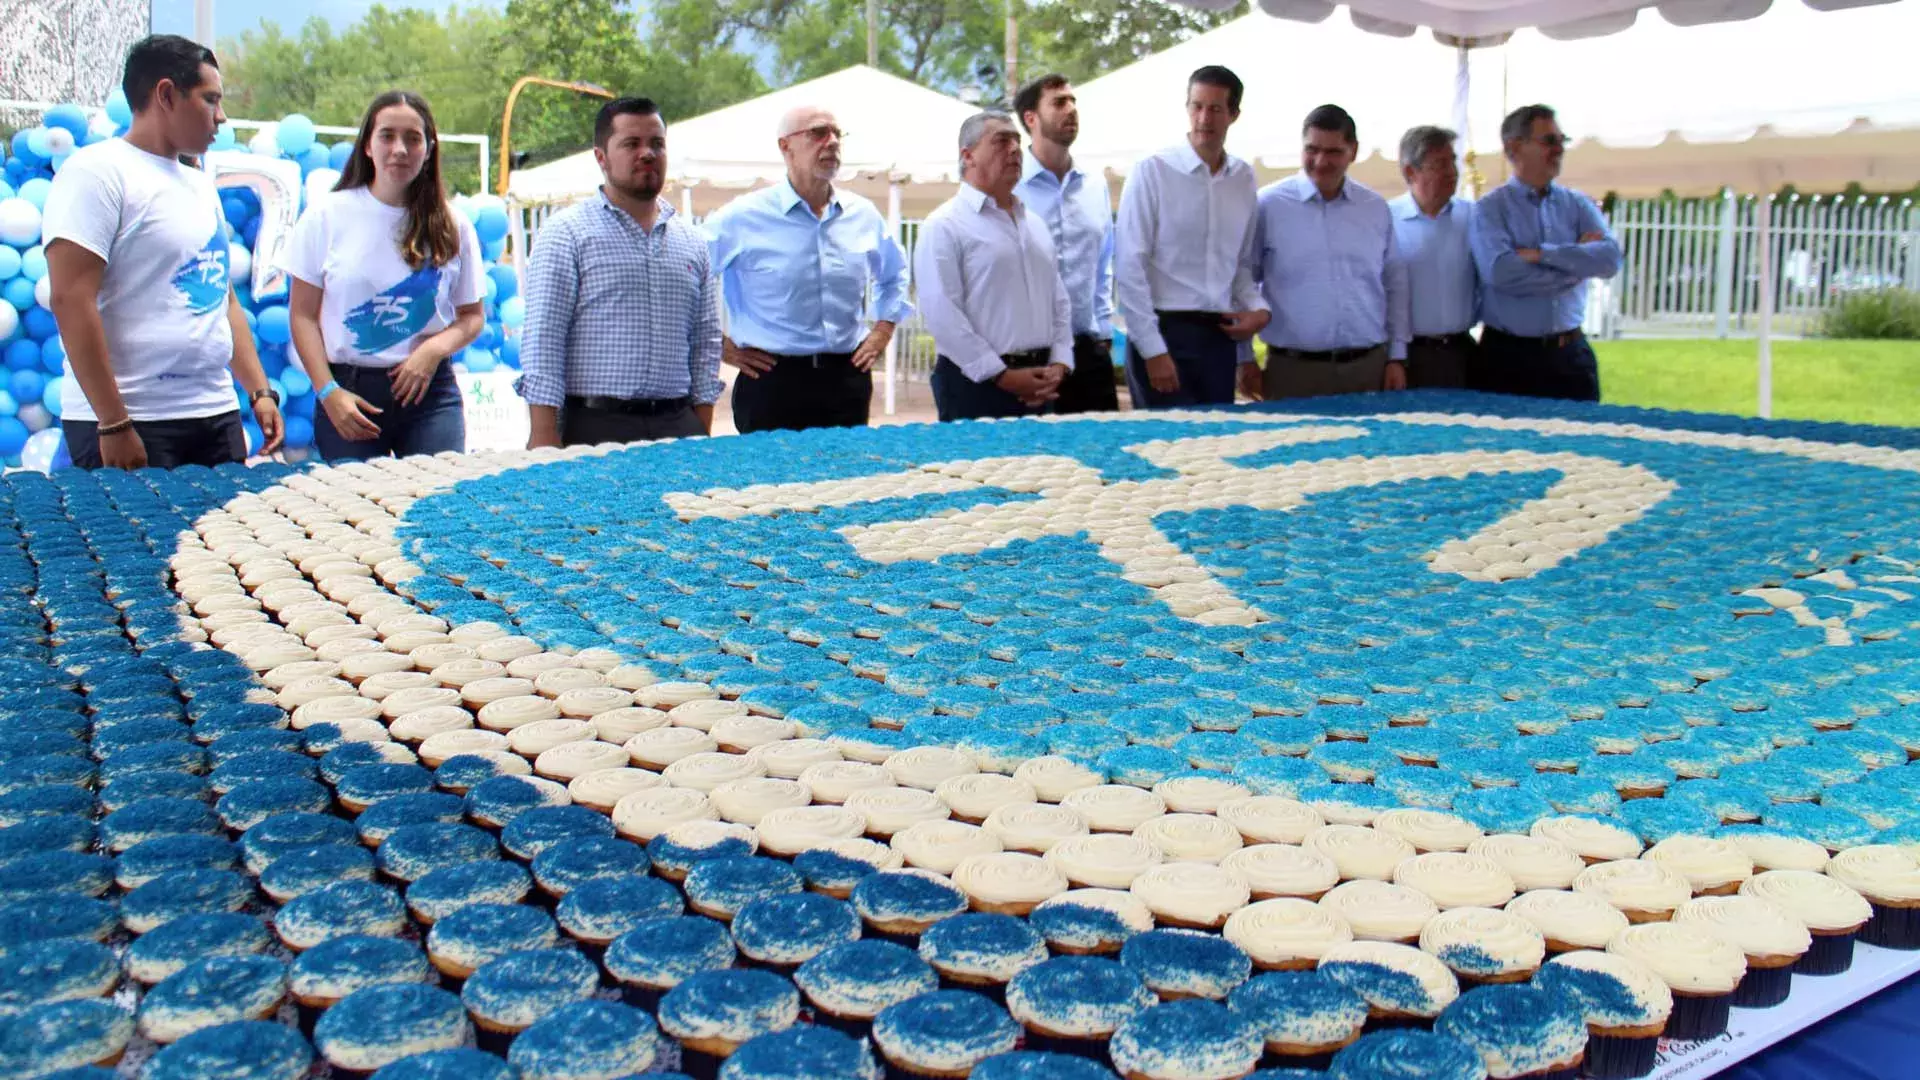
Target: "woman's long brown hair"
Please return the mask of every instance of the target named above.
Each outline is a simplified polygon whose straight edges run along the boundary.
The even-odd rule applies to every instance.
[[[407,106],[420,116],[428,142],[427,159],[406,192],[407,217],[400,253],[410,269],[419,270],[427,265],[444,266],[459,255],[459,233],[442,179],[436,126],[427,102],[418,94],[403,90],[391,90],[377,96],[367,109],[346,167],[334,190],[339,191],[370,186],[375,175],[369,147],[379,112],[392,106]]]

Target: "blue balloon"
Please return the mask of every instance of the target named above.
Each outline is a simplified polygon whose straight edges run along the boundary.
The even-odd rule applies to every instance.
[[[18,405],[12,394],[8,391],[0,390],[0,416],[13,416],[17,411]]]
[[[248,456],[257,453],[264,444],[264,437],[256,423],[252,419],[243,420],[243,430],[246,442]]]
[[[6,366],[10,371],[40,370],[42,361],[42,345],[31,340],[22,338],[7,344],[4,355]]]
[[[469,371],[475,373],[482,373],[494,370],[498,365],[495,354],[487,350],[469,347],[464,354],[464,363]]]
[[[490,323],[485,325],[480,333],[471,344],[471,347],[479,349],[493,349],[498,343],[498,332],[495,324]]]
[[[257,332],[260,339],[271,344],[286,344],[290,339],[290,326],[287,308],[283,305],[271,305],[257,311]]]
[[[314,434],[314,426],[311,419],[289,415],[284,418],[284,444],[290,449],[304,449],[311,446]]]
[[[43,370],[53,374],[59,374],[64,371],[66,355],[63,341],[56,335],[38,344]]]
[[[284,395],[288,400],[307,393],[313,389],[311,380],[302,367],[289,364],[277,379],[284,390]]]
[[[44,210],[47,195],[51,188],[51,181],[44,178],[37,177],[27,180],[18,187],[18,195],[31,203],[37,208]]]
[[[22,262],[20,254],[17,250],[4,244],[0,244],[0,283],[20,274]],[[4,193],[0,193],[0,198],[6,197]]]
[[[13,197],[18,193],[11,183],[5,180],[0,180],[0,200]]]
[[[24,313],[34,306],[34,282],[23,276],[16,276],[7,281],[4,286],[0,286],[0,295],[19,312]]]
[[[123,90],[115,88],[110,94],[105,105],[105,111],[108,118],[115,126],[130,125],[132,117],[132,111],[128,100]]]
[[[58,333],[57,323],[51,312],[36,305],[24,311],[22,321],[28,336],[37,341],[44,341],[53,337]]]
[[[507,338],[500,344],[499,353],[501,362],[506,366],[518,370],[520,366],[520,346],[517,338]]]
[[[238,229],[254,216],[255,209],[254,205],[234,194],[227,194],[222,197],[222,209],[228,224],[232,229]]]
[[[352,151],[352,142],[338,142],[328,148],[328,167],[344,172]]]
[[[43,127],[36,127],[27,130],[27,147],[32,153],[33,157],[41,161],[49,160],[53,152],[47,136],[47,130]]]
[[[46,389],[48,379],[37,368],[30,370],[13,370],[8,378],[7,389],[17,401],[31,401],[40,400]]]
[[[36,165],[45,160],[45,155],[34,151],[30,139],[30,129],[22,129],[14,133],[11,140],[11,146],[14,158],[19,159],[23,169]]]
[[[504,255],[505,238],[482,244],[482,256],[485,261],[491,263],[498,263]]]
[[[215,138],[210,149],[215,150],[234,150],[238,145],[236,133],[231,123],[223,123],[217,128]]]
[[[89,129],[89,119],[84,109],[76,104],[67,103],[56,105],[44,114],[42,122],[46,128],[64,128],[75,136],[76,141],[85,136]]]
[[[509,329],[518,329],[523,325],[525,316],[525,299],[517,295],[500,304],[500,322]]]
[[[65,376],[57,376],[46,381],[40,400],[44,408],[56,418],[62,416],[62,397],[65,380]]]
[[[313,122],[303,114],[294,113],[282,118],[277,127],[277,143],[283,152],[296,156],[304,154],[314,143],[316,134]]]
[[[46,276],[48,268],[43,246],[35,245],[25,250],[21,256],[21,276],[31,282],[37,282]]]
[[[10,458],[16,457],[24,447],[31,432],[23,422],[14,416],[0,417],[0,454]]]
[[[475,216],[474,225],[478,238],[486,245],[504,238],[509,230],[509,223],[505,210],[497,205],[486,205]]]
[[[514,268],[508,265],[495,265],[488,268],[487,275],[498,288],[497,299],[503,302],[519,293],[519,280]]]
[[[329,151],[323,146],[316,143],[308,148],[304,153],[297,155],[303,177],[316,169],[329,167],[330,157]]]

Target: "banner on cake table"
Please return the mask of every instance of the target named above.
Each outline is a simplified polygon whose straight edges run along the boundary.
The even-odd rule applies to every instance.
[[[494,370],[483,372],[460,371],[457,378],[463,397],[467,447],[470,451],[523,449],[530,435],[530,423],[526,403],[514,392],[513,383],[520,373],[512,370]]]

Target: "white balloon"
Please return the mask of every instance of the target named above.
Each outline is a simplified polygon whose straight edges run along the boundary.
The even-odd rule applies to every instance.
[[[58,428],[44,428],[30,435],[21,453],[21,463],[23,467],[34,471],[49,472],[61,441],[62,433]]]
[[[52,415],[41,403],[21,403],[15,416],[32,432],[37,432],[47,428],[53,423]]]
[[[269,123],[260,129],[248,140],[247,145],[250,151],[258,156],[278,157],[280,152],[277,136],[277,124]]]
[[[0,299],[0,340],[10,339],[18,325],[19,317],[12,305]]]
[[[117,126],[105,112],[102,111],[93,116],[89,123],[89,130],[91,134],[101,137],[110,137],[117,131]]]
[[[251,280],[248,277],[252,265],[250,252],[243,244],[236,242],[229,244],[229,279],[233,281]]]
[[[47,129],[46,141],[50,152],[50,156],[57,156],[69,153],[75,148],[75,141],[72,132],[63,127],[53,127]]]
[[[51,275],[45,275],[35,283],[34,296],[37,304],[42,308],[51,309],[50,297],[51,281]]]
[[[24,198],[14,197],[0,200],[0,241],[18,248],[24,248],[39,242],[41,229],[41,211],[31,202]]]

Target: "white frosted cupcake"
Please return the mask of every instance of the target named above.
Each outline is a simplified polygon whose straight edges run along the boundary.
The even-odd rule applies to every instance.
[[[947,820],[952,812],[932,791],[908,786],[858,788],[849,792],[843,802],[844,806],[861,814],[865,818],[867,835],[886,840],[918,823]]]
[[[1228,855],[1242,847],[1243,842],[1238,830],[1229,823],[1209,814],[1169,813],[1145,822],[1133,830],[1133,836],[1157,847],[1168,860],[1218,863]]]
[[[1135,879],[1164,860],[1162,853],[1150,843],[1130,835],[1111,833],[1096,833],[1059,840],[1047,851],[1045,858],[1054,865],[1076,886],[1117,889],[1128,889]]]
[[[1620,910],[1632,923],[1649,923],[1670,919],[1673,910],[1692,896],[1692,885],[1680,873],[1662,863],[1634,858],[1593,864],[1581,873],[1573,883],[1573,890],[1594,895]]]
[[[1346,882],[1332,889],[1318,903],[1346,922],[1357,940],[1378,941],[1406,944],[1417,941],[1424,927],[1440,910],[1425,893],[1405,886],[1369,879],[1359,879]]]
[[[1316,829],[1305,837],[1302,846],[1326,856],[1339,868],[1342,878],[1350,880],[1367,879],[1385,882],[1391,880],[1395,867],[1416,854],[1413,845],[1397,837],[1361,826],[1333,824]]]
[[[1093,832],[1121,832],[1130,833],[1144,823],[1165,813],[1165,803],[1161,797],[1148,790],[1129,786],[1107,784],[1075,790],[1061,799],[1060,804],[1081,814]]]
[[[1661,840],[1646,851],[1641,858],[1665,864],[1687,879],[1695,896],[1733,895],[1753,873],[1753,861],[1737,846],[1725,839],[1695,835],[1680,835]]]
[[[1861,895],[1871,904],[1872,918],[1859,932],[1859,940],[1882,947],[1906,950],[1920,948],[1920,862],[1902,846],[1878,844],[1848,849],[1832,857],[1826,870],[1828,875]]]
[[[1674,914],[1674,923],[1706,928],[1744,953],[1748,970],[1734,996],[1733,1004],[1745,1007],[1769,1007],[1785,1001],[1790,989],[1792,969],[1811,948],[1811,935],[1803,922],[1777,904],[1749,895],[1701,897],[1681,905]]]
[[[1160,781],[1153,786],[1154,793],[1160,796],[1171,813],[1213,814],[1222,804],[1251,796],[1250,790],[1243,784],[1213,776],[1177,776]]]
[[[1278,843],[1259,843],[1233,851],[1220,861],[1221,866],[1246,881],[1253,899],[1260,901],[1279,898],[1293,898],[1316,902],[1339,883],[1339,870],[1330,858],[1316,851],[1294,845]]]
[[[1666,1034],[1673,1039],[1696,1040],[1715,1037],[1725,1032],[1733,997],[1748,968],[1743,953],[1713,933],[1699,926],[1662,922],[1632,926],[1618,934],[1606,951],[1640,961],[1660,976],[1674,994],[1675,1006]]]
[[[1134,879],[1128,890],[1144,902],[1163,926],[1192,929],[1220,929],[1231,914],[1248,903],[1250,894],[1246,883],[1232,873],[1213,864],[1193,862],[1172,862],[1155,865]]]
[[[1793,969],[1796,974],[1819,976],[1839,974],[1851,968],[1856,934],[1873,916],[1872,906],[1853,889],[1824,874],[1805,870],[1775,870],[1759,873],[1741,886],[1741,894],[1767,900],[1789,912],[1807,926],[1812,939],[1808,952]]]
[[[1532,923],[1505,911],[1481,907],[1461,907],[1441,912],[1428,922],[1420,934],[1419,948],[1437,957],[1468,984],[1513,983],[1528,981],[1543,963],[1547,951],[1544,935]]]
[[[1406,841],[1421,853],[1464,852],[1469,845],[1483,836],[1483,829],[1455,815],[1430,809],[1398,808],[1381,812],[1373,820],[1371,828]]]
[[[1031,802],[1005,804],[995,808],[983,822],[983,827],[998,836],[1006,850],[1043,855],[1061,841],[1088,835],[1088,825],[1076,811],[1054,804],[1035,801]]]
[[[1326,824],[1321,815],[1308,804],[1280,796],[1262,795],[1228,801],[1219,806],[1215,815],[1237,828],[1246,844],[1278,843],[1299,845],[1310,834]]]
[[[1322,957],[1318,969],[1360,995],[1367,1002],[1371,1019],[1390,1025],[1403,1025],[1434,1019],[1460,995],[1456,976],[1439,960],[1415,947],[1387,942],[1358,940],[1330,947]],[[1383,969],[1390,977],[1382,978]]]
[[[1070,889],[1066,877],[1054,865],[1036,855],[1013,852],[998,852],[965,856],[953,868],[950,879],[968,895],[972,910],[988,913],[1025,916],[1039,904]]]
[[[1644,848],[1637,835],[1618,824],[1590,817],[1568,815],[1538,820],[1530,827],[1530,835],[1553,840],[1563,844],[1590,864],[1638,857]]]
[[[995,810],[1002,806],[1037,802],[1036,790],[1029,784],[1013,777],[992,773],[969,773],[943,779],[934,789],[934,794],[951,809],[956,820],[976,825],[981,823]]]
[[[1517,891],[1570,888],[1572,882],[1587,865],[1577,854],[1558,841],[1520,834],[1493,834],[1474,841],[1467,849],[1468,854],[1488,859],[1501,867],[1512,879]]]
[[[1256,966],[1264,970],[1311,970],[1329,948],[1353,941],[1353,931],[1338,914],[1318,904],[1302,899],[1282,898],[1251,903],[1230,915],[1222,930],[1223,936],[1249,954]]]
[[[1516,892],[1514,880],[1493,860],[1462,852],[1438,851],[1419,855],[1404,861],[1395,868],[1393,882],[1422,892],[1442,910],[1460,907],[1498,908],[1513,898]]]
[[[948,820],[921,821],[893,835],[890,843],[901,855],[908,866],[941,874],[951,874],[960,861],[970,855],[998,853],[1003,849],[999,839],[979,826]]]
[[[1099,786],[1103,781],[1100,774],[1085,766],[1063,756],[1049,755],[1029,759],[1016,768],[1012,776],[1033,786],[1039,802],[1057,803],[1073,792],[1085,788]]]
[[[1600,896],[1591,893],[1554,889],[1539,889],[1525,893],[1506,904],[1505,911],[1529,922],[1542,932],[1548,952],[1553,953],[1603,949],[1621,931],[1631,925],[1626,916]]]

